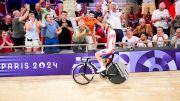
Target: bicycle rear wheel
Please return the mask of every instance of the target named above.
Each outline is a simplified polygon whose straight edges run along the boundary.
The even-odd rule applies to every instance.
[[[77,66],[73,68],[72,73],[73,78],[75,82],[81,85],[85,85],[89,83],[93,80],[95,74],[94,69],[91,65],[87,64],[81,64],[77,65]]]
[[[120,84],[127,80],[128,76],[128,73],[127,68],[124,64],[120,63],[115,63],[117,64],[112,64],[108,67],[106,73],[107,71],[107,76],[110,82],[114,83],[115,84]]]

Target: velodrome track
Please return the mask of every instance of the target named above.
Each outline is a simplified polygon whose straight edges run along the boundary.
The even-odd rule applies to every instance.
[[[103,80],[99,78],[99,74],[98,76],[97,74],[93,82],[88,85],[84,86],[79,85],[75,83],[70,75],[66,76],[59,75],[55,76],[45,76],[23,77],[1,77],[0,80],[0,101],[180,101],[180,71],[168,71],[166,72],[154,72],[134,73],[130,73],[129,78],[125,83],[118,85],[113,84],[111,83],[107,80]]]

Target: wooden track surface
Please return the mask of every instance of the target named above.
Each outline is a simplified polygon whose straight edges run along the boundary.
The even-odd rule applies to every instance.
[[[77,84],[73,81],[71,76],[53,76],[31,77],[10,77],[6,78],[2,77],[0,79],[0,101],[180,101],[180,71],[167,71],[169,72],[139,73],[131,73],[128,80],[124,83],[119,85],[116,85],[111,83],[107,80],[101,80],[98,74],[95,78],[93,82],[88,85],[84,86],[81,86]]]

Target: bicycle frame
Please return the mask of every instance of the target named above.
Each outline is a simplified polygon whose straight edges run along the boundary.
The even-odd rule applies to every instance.
[[[96,60],[98,59],[94,58],[86,57],[88,58],[85,57],[82,57],[81,60],[81,62],[85,64],[85,67],[83,71],[84,73],[86,70],[87,65],[90,65],[97,70],[99,69],[96,65],[91,62],[91,61]],[[110,55],[113,57],[110,58],[110,62],[106,64],[106,66],[107,68],[109,64],[110,65],[112,62],[114,58],[114,54]]]

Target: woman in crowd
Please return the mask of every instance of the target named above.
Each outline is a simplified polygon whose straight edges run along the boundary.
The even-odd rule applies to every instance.
[[[149,36],[147,37],[152,37],[153,36],[153,32],[151,26],[152,25],[146,24],[145,19],[141,18],[139,21],[139,26],[137,26],[135,30],[133,32],[135,36],[139,37],[142,35],[140,34],[144,32]]]
[[[12,47],[14,45],[11,39],[6,31],[2,31],[2,33],[0,37],[0,52],[4,53],[13,52],[13,49],[11,48],[3,48],[3,46],[11,46]]]
[[[25,45],[27,49],[26,51],[29,52],[37,52],[39,49],[40,41],[39,37],[40,25],[39,25],[37,20],[35,19],[35,15],[32,13],[30,13],[29,16],[29,21],[26,22],[25,27],[26,31],[25,40]]]

